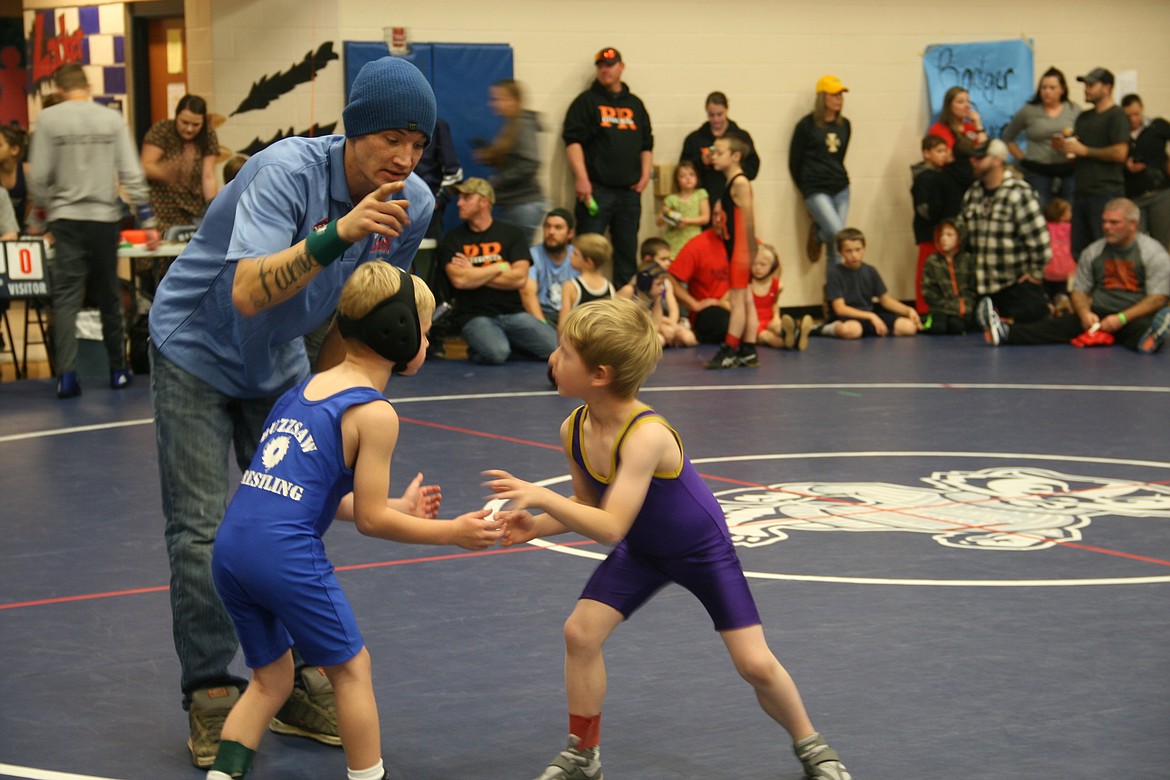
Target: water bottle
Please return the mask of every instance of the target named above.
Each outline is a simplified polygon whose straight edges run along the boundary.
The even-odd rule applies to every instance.
[[[599,212],[599,205],[591,193],[588,201],[585,203],[588,215],[595,217]]]

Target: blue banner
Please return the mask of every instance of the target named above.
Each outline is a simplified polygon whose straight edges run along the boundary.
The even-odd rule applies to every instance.
[[[924,62],[931,116],[928,126],[938,119],[946,91],[953,86],[960,86],[968,90],[971,103],[980,115],[990,137],[999,137],[1014,114],[1035,94],[1032,45],[1030,40],[1019,39],[993,42],[931,45],[925,52]]]

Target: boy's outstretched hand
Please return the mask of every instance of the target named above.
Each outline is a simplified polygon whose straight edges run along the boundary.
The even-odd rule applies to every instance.
[[[513,510],[505,509],[496,511],[495,518],[503,524],[503,534],[500,541],[500,547],[507,547],[528,542],[537,537],[533,515],[526,510]]]
[[[541,507],[541,499],[549,490],[517,478],[504,470],[485,470],[482,474],[489,479],[483,485],[491,490],[495,499],[508,499],[510,510],[517,510],[535,507]]]
[[[423,475],[420,471],[413,479],[401,497],[402,511],[415,516],[430,519],[436,518],[441,504],[441,488],[437,485],[422,485]]]
[[[501,540],[504,531],[498,523],[484,519],[490,510],[480,509],[457,517],[451,521],[454,525],[452,543],[465,549],[474,550],[480,550],[493,546]]]

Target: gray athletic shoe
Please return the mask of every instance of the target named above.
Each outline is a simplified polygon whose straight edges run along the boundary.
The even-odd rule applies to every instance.
[[[269,724],[270,730],[277,733],[305,737],[330,746],[341,746],[338,730],[335,696],[331,685],[323,670],[318,667],[306,667],[299,672],[305,687],[295,686],[292,694]]]
[[[794,751],[797,757],[801,761],[807,780],[852,780],[852,776],[840,760],[836,751],[830,747],[819,733],[815,733],[794,744]]]
[[[594,747],[582,750],[578,748],[579,738],[574,735],[569,735],[567,748],[557,755],[545,770],[536,780],[603,780],[599,754],[599,747]]]
[[[985,342],[993,346],[998,346],[1007,338],[1008,326],[1003,322],[992,301],[989,297],[984,297],[979,300],[976,313],[978,322],[984,331]]]
[[[1162,307],[1153,317],[1150,326],[1139,341],[1138,351],[1145,354],[1154,354],[1160,350],[1170,330],[1170,307]]]
[[[214,762],[220,743],[222,728],[229,712],[240,696],[240,689],[234,686],[221,686],[212,688],[197,690],[192,693],[188,709],[190,735],[187,743],[193,764],[200,769],[209,769]]]

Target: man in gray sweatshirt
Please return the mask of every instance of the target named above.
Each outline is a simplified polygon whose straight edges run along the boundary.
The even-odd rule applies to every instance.
[[[36,209],[44,209],[48,231],[53,236],[55,252],[49,266],[54,323],[53,336],[58,398],[70,398],[81,394],[75,368],[77,356],[76,320],[87,286],[101,313],[103,338],[109,362],[112,389],[121,389],[131,383],[131,372],[127,369],[123,319],[116,268],[123,205],[118,192],[119,184],[136,205],[139,225],[146,230],[148,248],[157,248],[159,238],[139,157],[121,114],[94,102],[84,70],[79,64],[64,64],[55,71],[52,81],[64,100],[40,113],[30,150],[29,186]]]

